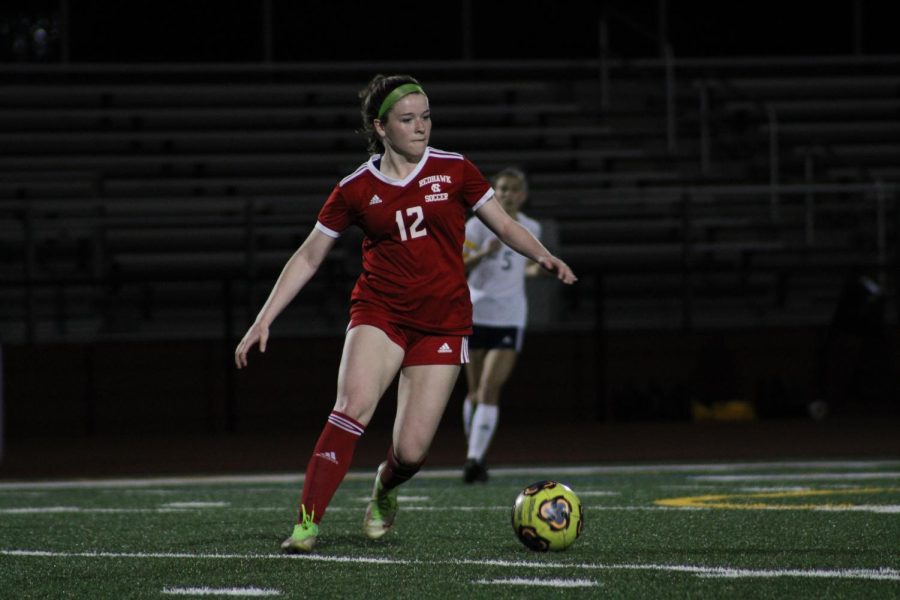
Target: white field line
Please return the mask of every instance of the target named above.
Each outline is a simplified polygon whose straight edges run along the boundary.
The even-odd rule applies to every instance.
[[[519,561],[488,560],[484,561],[460,560],[451,562],[468,565],[508,567],[534,567],[609,570],[644,570],[689,573],[704,577],[727,577],[731,578],[754,577],[803,577],[853,579],[893,580],[900,581],[900,570],[887,567],[869,569],[753,569],[729,567],[713,567],[697,565],[637,564],[583,564],[535,563]]]
[[[548,587],[565,588],[588,587],[595,587],[600,584],[590,579],[549,579],[525,578],[515,577],[517,578],[497,579],[484,579],[473,581],[475,584],[498,585],[521,585],[531,587]]]
[[[511,511],[513,506],[508,506],[403,506],[399,510],[413,512],[449,512],[453,511],[468,512],[483,511],[487,510],[496,511]],[[683,508],[692,510],[696,507],[639,506],[619,506],[587,505],[584,511],[656,511],[661,509],[666,510],[679,510]],[[333,509],[329,507],[329,511]]]
[[[92,514],[160,514],[198,512],[206,510],[259,513],[268,512],[296,513],[295,507],[287,507],[261,506],[257,507],[211,506],[190,506],[191,503],[183,503],[188,506],[171,507],[166,505],[159,507],[129,508],[62,506],[0,508],[0,515]],[[784,505],[768,505],[764,507],[750,507],[741,510],[773,511],[798,510],[832,512],[861,512],[877,514],[900,514],[900,505],[826,505],[816,507],[800,506]],[[646,511],[656,512],[661,511],[702,511],[723,510],[719,507],[711,506],[603,505],[585,505],[585,512]],[[510,511],[512,506],[413,506],[402,506],[403,512],[457,512]],[[358,512],[359,508],[340,506],[329,506],[328,512]]]
[[[735,488],[737,492],[754,493],[766,493],[789,492],[800,492],[811,491],[816,489],[808,486],[744,486],[744,487]]]
[[[808,461],[672,464],[649,464],[563,467],[557,466],[547,466],[492,468],[490,473],[495,476],[526,476],[556,478],[563,476],[581,476],[623,474],[688,473],[694,472],[723,473],[738,471],[773,469],[845,469],[850,470],[896,468],[900,466],[900,461]],[[72,489],[93,488],[139,488],[144,487],[244,484],[301,484],[304,478],[302,473],[256,475],[252,474],[236,475],[93,479],[0,482],[0,492],[8,490]],[[433,479],[459,479],[461,470],[457,469],[426,469],[416,475],[416,480]],[[350,471],[344,479],[369,481],[373,478],[374,470]],[[867,478],[890,478],[900,476],[900,471],[877,473],[866,473]],[[772,478],[759,475],[752,475],[750,480]],[[784,479],[801,478],[796,475],[784,475]]]
[[[864,512],[880,514],[900,514],[900,505],[854,505],[848,506],[830,505],[826,505],[812,510],[831,512]]]
[[[247,588],[221,588],[195,587],[181,588],[173,587],[171,588],[164,588],[161,593],[165,595],[204,596],[221,596],[252,597],[264,597],[281,596],[281,590],[251,587]]]
[[[694,565],[607,563],[559,563],[539,561],[475,560],[430,560],[426,561],[364,557],[318,555],[252,554],[153,553],[85,552],[61,552],[40,550],[0,549],[0,556],[49,558],[148,559],[235,560],[299,560],[328,563],[352,563],[382,565],[455,565],[500,567],[518,569],[559,569],[593,571],[613,571],[617,570],[671,572],[693,574],[701,577],[754,578],[792,577],[807,578],[854,579],[900,581],[900,570],[887,567],[866,569],[824,568],[802,569],[763,569]]]
[[[86,489],[109,488],[151,488],[163,486],[180,486],[254,484],[260,483],[271,484],[302,484],[304,478],[302,474],[283,474],[281,475],[245,475],[223,476],[196,476],[96,479],[57,480],[28,482],[24,481],[16,482],[0,482],[0,491],[19,490]]]
[[[900,478],[900,471],[883,471],[879,472],[841,473],[836,472],[818,473],[767,474],[737,475],[705,475],[691,476],[690,479],[702,481],[727,482],[725,483],[759,481],[807,481],[852,480],[893,479]]]
[[[710,569],[708,572],[696,572],[697,576],[703,578],[765,578],[786,577],[860,579],[895,581],[900,581],[900,571],[888,568],[868,569],[744,569],[724,567]]]
[[[245,512],[273,512],[296,513],[296,507],[277,507],[271,506],[249,507],[155,507],[133,508],[62,506],[44,506],[42,507],[24,507],[0,508],[0,515],[93,514],[158,514],[199,512],[214,509],[218,511]],[[678,507],[650,505],[643,506],[588,505],[584,509],[589,512],[602,511],[685,511],[714,510],[711,508],[694,506]],[[492,511],[510,511],[513,506],[402,506],[403,512],[469,512]],[[359,508],[340,506],[328,506],[328,512],[358,512]],[[870,512],[896,512],[889,506],[872,505]],[[860,510],[860,507],[837,507],[832,510]]]
[[[73,506],[49,506],[45,507],[24,507],[6,508],[0,509],[0,514],[7,515],[52,514],[123,514],[160,513],[181,513],[188,512],[192,509],[180,508],[164,508],[160,507],[152,508],[112,508],[92,507],[88,508]]]
[[[387,559],[367,557],[343,557],[337,556],[285,554],[230,554],[174,553],[106,552],[102,551],[88,552],[59,552],[55,551],[0,549],[0,556],[38,557],[45,558],[115,558],[152,559],[232,560],[257,560],[304,559],[316,562],[355,563],[366,564],[399,565],[411,564],[418,561],[410,561],[398,559]]]
[[[431,496],[406,496],[398,495],[397,500],[403,502],[426,502],[431,501]],[[371,496],[367,496],[363,497],[356,497],[354,500],[358,502],[363,502],[367,503],[371,498]]]

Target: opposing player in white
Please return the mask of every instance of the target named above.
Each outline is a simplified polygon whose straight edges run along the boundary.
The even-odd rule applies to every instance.
[[[539,266],[506,246],[477,218],[467,221],[463,254],[468,274],[468,281],[473,308],[473,334],[469,340],[470,361],[465,367],[468,391],[463,408],[463,417],[468,446],[463,479],[467,483],[487,481],[485,456],[497,428],[501,389],[511,374],[522,346],[527,311],[524,278],[539,273]],[[523,172],[514,168],[507,168],[495,175],[493,181],[495,196],[508,214],[540,239],[541,225],[518,210],[527,198],[527,181]]]

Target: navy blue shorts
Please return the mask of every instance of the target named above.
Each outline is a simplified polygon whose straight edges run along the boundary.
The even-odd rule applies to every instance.
[[[524,334],[524,328],[514,327],[499,327],[487,326],[475,324],[473,327],[473,333],[469,338],[469,349],[481,349],[485,350],[500,349],[511,349],[517,352],[521,350]]]

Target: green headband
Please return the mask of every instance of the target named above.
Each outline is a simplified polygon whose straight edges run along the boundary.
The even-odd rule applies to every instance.
[[[424,91],[421,86],[415,83],[408,83],[399,86],[389,93],[380,106],[377,119],[381,119],[399,99],[411,93],[422,93],[424,96]]]

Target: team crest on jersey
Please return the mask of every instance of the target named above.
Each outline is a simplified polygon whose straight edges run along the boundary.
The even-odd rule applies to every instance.
[[[438,184],[442,183],[451,184],[452,182],[451,176],[447,175],[432,175],[419,180],[418,184],[420,188],[430,184]]]

